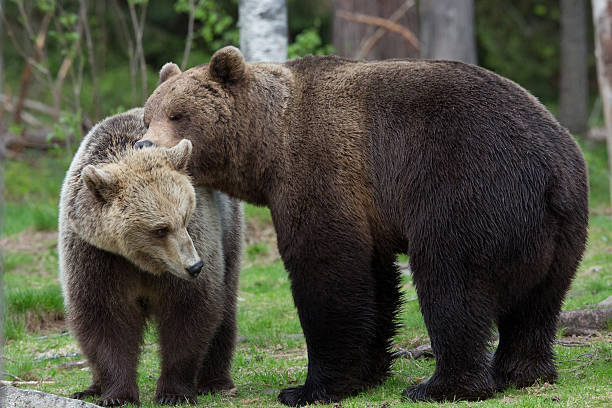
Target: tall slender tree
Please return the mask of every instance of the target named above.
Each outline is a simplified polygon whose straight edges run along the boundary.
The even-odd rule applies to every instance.
[[[3,160],[5,152],[5,138],[6,130],[4,122],[4,107],[0,107],[0,209],[2,209],[3,185]],[[4,28],[3,24],[4,20],[4,0],[0,0],[0,93],[4,94],[4,63],[3,52]],[[2,228],[1,215],[2,211],[0,211],[0,233],[1,235]],[[1,266],[2,262],[0,262],[0,276],[2,276]],[[2,306],[1,297],[0,299],[0,309]],[[2,258],[0,253],[0,260]]]
[[[3,162],[4,160],[5,131],[3,121],[2,108],[0,108],[0,210],[3,208],[4,186]],[[4,31],[3,22],[4,4],[3,0],[0,0],[0,93],[3,92],[4,59],[3,58],[3,39]],[[4,313],[0,313],[0,355],[4,355],[3,351],[4,339]],[[4,262],[0,262],[0,288],[4,288],[3,281],[3,266]],[[4,300],[3,296],[4,290],[0,290],[0,310],[4,311]],[[2,236],[3,226],[2,211],[0,211],[0,238]],[[0,248],[0,260],[3,260],[2,248]],[[0,371],[2,371],[3,359],[0,359]]]
[[[604,117],[607,131],[607,146],[609,170],[612,170],[612,0],[592,0],[592,9],[595,32],[595,52],[597,63],[597,69],[599,88],[601,97],[603,104]],[[612,201],[612,177],[610,177],[610,185],[611,203]]]
[[[276,61],[281,62],[287,59],[288,37],[287,9],[285,0],[240,0],[239,7],[240,47],[247,61]]]
[[[456,60],[476,64],[477,60],[474,20],[474,0],[421,0],[419,4],[421,27],[420,33],[421,47],[421,54],[422,58]]]
[[[560,47],[561,53],[560,76],[560,94],[558,116],[561,123],[574,133],[581,133],[587,131],[588,107],[587,39],[585,0],[561,0],[561,38]]]

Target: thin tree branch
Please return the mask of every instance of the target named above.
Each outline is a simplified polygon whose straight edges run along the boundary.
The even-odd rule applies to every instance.
[[[87,16],[87,7],[86,0],[79,0],[82,23],[86,39],[86,44],[88,51],[89,64],[92,76],[93,88],[94,117],[96,122],[100,115],[100,108],[98,90],[98,79],[95,58],[93,43]]]
[[[181,70],[184,70],[187,64],[189,57],[192,43],[193,35],[193,31],[195,15],[195,7],[194,0],[189,0],[189,10],[188,29],[187,36],[183,58],[181,64]]]
[[[117,24],[124,41],[128,46],[127,52],[129,59],[129,64],[131,97],[132,107],[137,104],[136,74],[137,66],[134,48],[134,43],[123,12],[117,0],[112,0],[111,3],[117,17],[115,20]]]
[[[35,36],[35,35],[32,29],[26,12],[24,7],[24,3],[21,1],[17,1],[15,2],[18,8],[19,13],[23,21],[23,25],[26,30],[27,33],[30,40],[34,40]]]
[[[53,116],[56,113],[54,108],[39,101],[28,99],[24,99],[24,107],[41,113]],[[10,96],[5,94],[0,94],[0,104],[6,105],[7,110],[13,110],[14,105]]]
[[[22,72],[19,95],[15,106],[14,115],[14,121],[17,125],[21,123],[21,114],[23,107],[23,102],[26,96],[30,81],[32,69],[32,64],[27,63]],[[50,20],[51,22],[52,13],[46,13],[41,23],[40,28],[35,40],[34,53],[33,59],[38,63],[43,56],[42,49],[46,41]],[[26,24],[27,18],[22,17],[24,20],[24,24]],[[22,4],[19,8],[23,9]]]
[[[347,20],[382,27],[390,31],[395,32],[401,35],[418,51],[420,48],[420,43],[414,34],[406,28],[387,19],[379,17],[372,16],[340,10],[336,12],[337,17]]]
[[[359,59],[364,59],[370,53],[372,49],[377,43],[388,31],[385,27],[379,27],[371,36],[366,39],[357,57]],[[415,6],[415,0],[406,0],[388,19],[390,22],[395,23],[405,15],[411,8]]]
[[[141,84],[142,104],[144,104],[148,95],[147,86],[146,63],[142,43],[144,27],[148,2],[142,3],[140,19],[137,15],[134,4],[128,1],[131,20],[136,40],[136,54],[139,60],[141,75]]]

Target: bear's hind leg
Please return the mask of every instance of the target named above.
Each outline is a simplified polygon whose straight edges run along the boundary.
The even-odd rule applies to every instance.
[[[198,394],[211,394],[220,391],[230,391],[236,389],[230,374],[231,364],[233,357],[236,339],[236,330],[235,305],[226,307],[224,319],[221,325],[218,329],[212,341],[198,375],[198,381],[197,388]]]
[[[476,282],[474,277],[484,275],[483,271],[462,270],[463,262],[450,259],[449,254],[411,254],[411,266],[420,304],[436,361],[436,367],[433,375],[427,380],[415,386],[409,387],[402,393],[403,397],[413,401],[476,400],[490,398],[494,391],[494,382],[489,363],[487,348],[490,337],[494,309],[491,303],[491,291],[486,289],[486,278]]]
[[[497,390],[502,390],[512,385],[518,387],[529,386],[539,381],[553,383],[557,378],[557,372],[555,368],[553,346],[557,329],[557,321],[565,293],[570,286],[573,273],[569,268],[578,263],[564,260],[555,262],[551,268],[547,278],[524,296],[521,300],[498,319],[499,343],[493,359],[493,366]]]
[[[396,256],[392,255],[384,257],[379,255],[374,257],[372,264],[372,268],[376,281],[377,327],[376,340],[373,349],[376,357],[372,360],[378,364],[374,369],[373,377],[377,378],[376,382],[384,380],[388,375],[395,356],[391,353],[392,341],[399,327],[398,314],[402,304],[402,298],[400,290],[401,282],[401,275],[398,267],[396,263]]]

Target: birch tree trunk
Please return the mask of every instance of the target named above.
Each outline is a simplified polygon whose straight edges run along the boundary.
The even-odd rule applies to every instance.
[[[592,0],[592,8],[595,33],[595,53],[597,64],[598,81],[603,108],[607,132],[607,145],[609,170],[612,170],[612,0]],[[610,190],[612,198],[612,176],[610,179]]]
[[[477,64],[476,45],[474,23],[474,0],[420,0],[421,32],[421,54],[422,58],[456,60],[473,64]]]
[[[240,48],[246,60],[251,61],[282,62],[287,59],[288,35],[287,9],[285,0],[240,0],[239,9]]]
[[[560,93],[558,117],[560,122],[573,133],[582,133],[587,130],[588,108],[587,44],[586,33],[585,0],[561,0],[561,42]]]

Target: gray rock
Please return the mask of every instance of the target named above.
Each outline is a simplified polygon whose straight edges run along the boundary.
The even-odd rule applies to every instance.
[[[612,307],[612,296],[609,296],[609,297],[605,299],[597,304],[597,307],[603,308],[607,308]]]
[[[11,386],[0,386],[0,407],[5,408],[90,408],[98,408],[100,406],[78,400],[62,397],[55,395],[33,390],[16,388]]]
[[[397,265],[402,275],[410,276],[411,274],[410,264],[408,263],[398,263]]]

